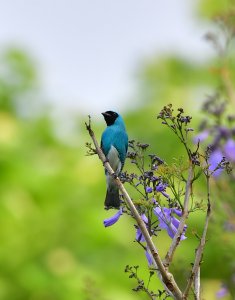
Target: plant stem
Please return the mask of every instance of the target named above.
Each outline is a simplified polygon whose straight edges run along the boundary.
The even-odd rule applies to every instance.
[[[210,192],[210,176],[208,170],[207,171],[206,175],[207,185],[207,211],[204,229],[203,230],[202,236],[199,243],[198,247],[196,251],[195,259],[193,267],[190,275],[188,281],[187,285],[185,289],[184,294],[185,299],[187,299],[187,297],[193,282],[199,270],[202,257],[204,248],[206,241],[206,236],[208,228],[210,216],[211,214]],[[196,300],[200,300],[200,293],[197,299],[196,297]]]

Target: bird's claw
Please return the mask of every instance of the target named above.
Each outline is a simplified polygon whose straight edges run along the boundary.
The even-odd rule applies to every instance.
[[[111,176],[115,179],[117,179],[118,175],[116,172],[112,173]]]

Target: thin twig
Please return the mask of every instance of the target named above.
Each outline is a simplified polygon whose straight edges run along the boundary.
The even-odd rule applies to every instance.
[[[200,266],[199,266],[197,271],[196,272],[194,280],[194,294],[195,300],[200,300]]]
[[[174,298],[178,300],[182,300],[182,293],[177,284],[172,274],[167,271],[151,238],[144,222],[138,212],[129,195],[118,177],[116,177],[115,180],[118,187],[122,193],[128,206],[130,209],[146,241],[147,246],[153,258],[153,261],[157,272],[159,272],[163,283],[166,288]],[[94,133],[91,127],[91,120],[89,115],[89,124],[85,123],[87,129],[92,139],[98,155],[104,166],[110,175],[115,174],[107,160],[104,154],[99,146]]]
[[[187,285],[184,292],[184,298],[187,299],[188,294],[190,290],[195,277],[200,267],[200,265],[202,258],[204,248],[206,241],[206,236],[208,228],[210,216],[211,214],[210,192],[210,176],[208,170],[206,175],[207,185],[207,211],[204,229],[203,228],[203,233],[199,243],[199,245],[196,251],[195,259],[193,267],[190,275],[188,281]],[[200,300],[200,297],[195,300]]]
[[[184,201],[183,212],[182,216],[180,220],[180,223],[176,233],[173,239],[170,247],[167,253],[164,261],[164,265],[168,268],[173,258],[174,253],[180,241],[184,228],[186,220],[188,216],[189,210],[189,201],[191,193],[193,176],[194,172],[193,171],[193,166],[191,162],[190,163],[188,175],[188,178],[186,183],[186,187]]]

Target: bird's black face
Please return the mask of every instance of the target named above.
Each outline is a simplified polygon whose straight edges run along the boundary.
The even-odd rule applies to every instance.
[[[118,116],[119,116],[118,113],[111,111],[107,111],[101,114],[103,115],[106,122],[107,126],[113,125]]]

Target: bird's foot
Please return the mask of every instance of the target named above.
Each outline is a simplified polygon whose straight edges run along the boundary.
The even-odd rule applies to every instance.
[[[114,172],[110,175],[115,179],[117,179],[118,175],[116,172]]]
[[[104,208],[105,210],[114,209],[120,209],[120,206],[111,206],[113,205],[109,206],[105,205]]]

